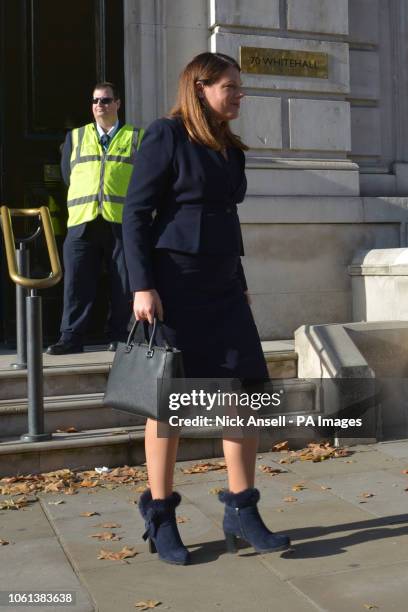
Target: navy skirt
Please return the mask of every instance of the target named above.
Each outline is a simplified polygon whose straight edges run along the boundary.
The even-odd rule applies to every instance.
[[[217,255],[187,254],[169,250],[157,249],[154,253],[154,271],[157,290],[163,303],[165,332],[170,344],[182,350],[186,378],[238,378],[245,384],[260,383],[269,379],[267,368],[255,322],[240,280],[238,276],[239,257],[234,255]]]

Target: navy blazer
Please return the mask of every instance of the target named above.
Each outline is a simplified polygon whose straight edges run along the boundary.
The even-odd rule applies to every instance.
[[[152,266],[152,248],[164,248],[187,253],[243,255],[242,237],[236,204],[242,202],[246,193],[245,158],[242,150],[231,147],[227,148],[228,161],[221,153],[190,140],[181,118],[161,118],[152,123],[145,133],[141,146],[135,157],[134,168],[127,194],[122,225],[125,254],[132,291],[155,288]],[[240,266],[240,273],[245,288],[242,266]]]

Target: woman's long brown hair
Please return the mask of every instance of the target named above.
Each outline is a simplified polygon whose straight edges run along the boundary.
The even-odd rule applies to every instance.
[[[206,103],[199,98],[196,84],[200,81],[207,85],[211,85],[218,81],[227,68],[233,67],[241,71],[239,64],[230,56],[220,53],[205,52],[198,55],[188,64],[180,75],[176,105],[170,111],[169,116],[181,118],[192,140],[202,144],[215,150],[220,150],[227,146],[238,148],[242,150],[249,150],[237,135],[233,134],[227,121],[219,123],[215,119],[211,110]]]

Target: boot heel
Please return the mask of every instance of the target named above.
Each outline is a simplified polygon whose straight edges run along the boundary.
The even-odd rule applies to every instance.
[[[156,546],[152,539],[149,538],[149,552],[152,553],[156,553],[157,551]]]
[[[226,544],[226,548],[228,553],[236,553],[237,551],[236,541],[237,539],[235,535],[231,533],[225,533]]]

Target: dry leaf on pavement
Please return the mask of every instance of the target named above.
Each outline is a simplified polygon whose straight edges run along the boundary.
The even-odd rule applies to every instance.
[[[108,532],[100,532],[102,533],[92,534],[87,537],[95,538],[99,540],[106,541],[117,541],[123,539],[114,533]]]
[[[292,502],[296,502],[297,500],[297,498],[292,496],[288,496],[283,498],[283,501],[291,503]]]
[[[292,486],[292,491],[296,492],[301,491],[307,488],[303,485],[304,484],[299,483]]]
[[[224,490],[224,488],[222,487],[216,487],[209,490],[209,493],[213,495],[216,495]]]
[[[156,607],[161,604],[161,602],[157,600],[147,600],[145,601],[141,601],[134,604],[135,607],[142,611],[145,610],[152,609]]]
[[[96,481],[87,480],[83,480],[80,484],[79,486],[82,487],[87,488],[91,488],[96,487],[99,483],[99,481],[95,480]]]
[[[94,526],[96,527],[100,527],[108,529],[121,528],[121,524],[115,523],[102,523],[104,524],[96,525]]]
[[[367,492],[363,492],[365,493],[361,493],[360,496],[364,498],[370,498],[374,496],[374,494]]]
[[[90,512],[86,512],[80,513],[80,516],[83,517],[87,517],[98,516],[100,515],[99,512],[91,511]]]
[[[271,448],[272,452],[276,452],[287,451],[289,450],[288,441],[284,441],[277,443]]]
[[[58,429],[57,428],[56,433],[76,433],[80,430],[78,430],[74,427],[67,427],[69,428],[62,429]]]
[[[205,473],[210,471],[221,470],[225,470],[226,466],[225,462],[221,461],[215,463],[213,462],[199,463],[195,464],[189,468],[184,468],[181,470],[184,474]]]
[[[23,498],[15,499],[13,498],[7,499],[0,503],[0,510],[19,510],[24,507],[28,506],[29,502],[25,497],[21,497]]]
[[[130,548],[125,545],[121,550],[117,552],[101,549],[98,556],[98,559],[105,560],[122,560],[127,558],[131,558],[137,555],[138,553],[134,548]]]
[[[179,523],[185,523],[189,521],[190,519],[186,517],[182,516],[178,516],[176,519],[176,522]]]
[[[263,464],[258,466],[258,469],[265,473],[270,474],[268,475],[274,476],[278,475],[282,473],[288,473],[284,470],[279,468],[274,468],[270,466],[264,465]]]
[[[367,603],[363,603],[364,607],[368,610],[378,609],[378,606],[374,604]]]
[[[4,546],[9,544],[9,541],[1,539],[0,540],[0,546]]]

